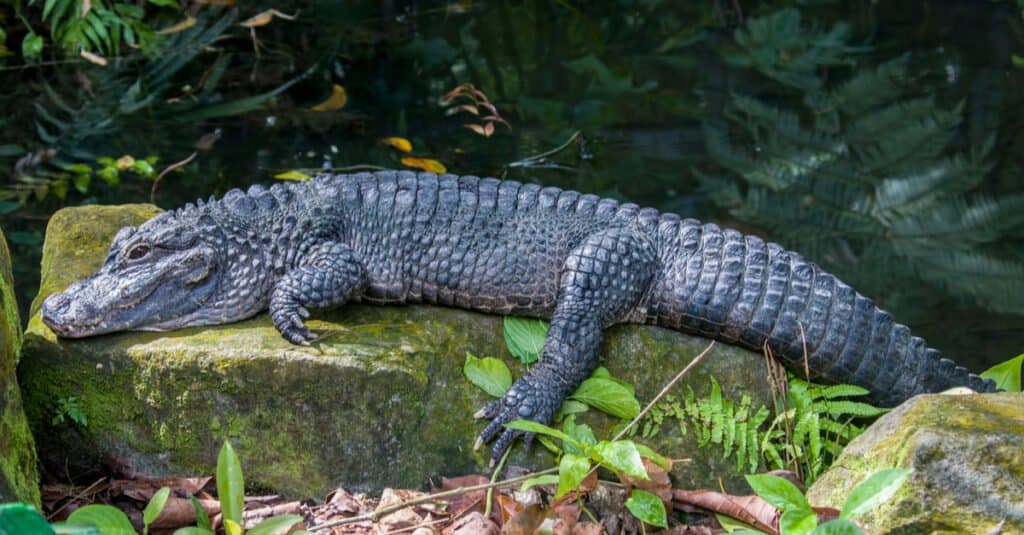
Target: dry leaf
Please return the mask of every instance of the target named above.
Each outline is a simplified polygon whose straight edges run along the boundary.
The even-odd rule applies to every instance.
[[[311,176],[309,175],[295,170],[292,170],[274,175],[274,178],[279,180],[302,181],[310,180]]]
[[[163,35],[176,33],[190,28],[196,24],[197,19],[189,14],[184,20],[170,26],[157,31],[155,33]]]
[[[402,152],[407,153],[411,152],[413,148],[410,141],[401,137],[388,137],[380,140],[380,143],[394,148]]]
[[[494,130],[494,126],[492,122],[488,122],[484,127],[484,133],[485,137],[489,137],[493,134]]]
[[[293,20],[297,17],[298,13],[294,15],[286,15],[275,9],[268,9],[238,24],[247,28],[252,28],[269,24],[275,17],[281,18],[287,20]]]
[[[464,126],[472,130],[476,133],[482,136],[488,136],[485,132],[484,126],[477,124],[466,124]]]
[[[345,89],[339,84],[334,84],[332,87],[332,93],[326,100],[311,108],[313,109],[311,110],[319,112],[336,110],[344,107],[347,102],[347,94]]]
[[[101,56],[87,51],[83,49],[80,52],[80,56],[84,59],[94,64],[102,66],[107,66],[107,60]]]
[[[421,169],[425,171],[441,174],[446,173],[447,171],[446,167],[439,161],[427,158],[409,157],[404,157],[399,161],[406,166]]]
[[[121,171],[128,170],[134,165],[135,161],[133,157],[129,155],[125,155],[120,157],[116,162],[117,169]]]

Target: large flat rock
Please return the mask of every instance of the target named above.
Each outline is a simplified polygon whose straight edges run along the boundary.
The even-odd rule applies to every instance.
[[[465,354],[504,357],[517,376],[522,370],[504,348],[501,318],[448,308],[420,306],[375,307],[356,304],[318,315],[308,325],[324,336],[312,347],[291,346],[277,334],[266,315],[230,325],[190,328],[168,333],[124,333],[79,340],[60,340],[39,320],[38,308],[44,297],[91,273],[101,264],[112,236],[122,225],[139,223],[155,213],[150,206],[63,209],[52,217],[45,242],[41,287],[25,337],[24,360],[20,371],[28,417],[36,432],[48,436],[39,449],[46,464],[90,469],[104,464],[148,475],[212,473],[221,440],[230,439],[240,455],[248,483],[292,496],[322,495],[336,486],[370,491],[385,486],[421,486],[431,477],[484,470],[489,452],[473,453],[472,445],[483,424],[470,416],[489,399],[461,375]],[[655,327],[622,326],[611,329],[602,352],[613,375],[635,384],[640,401],[650,399],[709,342]],[[756,403],[769,403],[762,356],[719,344],[687,378],[697,392],[707,392],[711,374],[721,383],[727,396],[753,395]],[[743,479],[716,449],[697,450],[695,436],[664,432],[653,446],[669,457],[695,459],[690,463],[679,463],[673,474],[684,484],[742,489]],[[57,399],[76,395],[88,424],[51,425]],[[527,457],[519,446],[510,462],[535,467],[549,467],[553,459],[539,446]],[[582,419],[595,425],[600,437],[610,437],[614,420],[590,411]]]
[[[20,501],[39,506],[40,498],[38,485],[37,462],[34,442],[22,408],[22,400],[16,374],[16,368],[22,341],[22,332],[15,295],[10,256],[4,235],[0,231],[0,502]]]

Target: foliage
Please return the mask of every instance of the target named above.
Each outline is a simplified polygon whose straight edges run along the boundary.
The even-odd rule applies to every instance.
[[[736,218],[767,230],[773,238],[821,262],[867,295],[881,295],[909,291],[899,281],[922,280],[928,287],[920,292],[939,291],[970,304],[1001,313],[1019,314],[1024,307],[1024,294],[1014,289],[1024,286],[1024,261],[1000,250],[999,244],[1024,235],[1024,195],[989,196],[979,188],[991,168],[992,136],[960,149],[956,144],[963,113],[962,105],[943,108],[932,94],[915,91],[906,55],[872,68],[858,69],[852,77],[827,89],[775,75],[783,93],[793,86],[799,90],[791,99],[803,101],[799,107],[773,94],[772,100],[738,94],[731,95],[723,117],[704,122],[705,143],[716,168],[698,172],[703,191],[718,205],[729,209]],[[809,72],[810,67],[834,64],[835,55],[815,53],[798,65],[785,64],[796,76]],[[812,35],[801,34],[789,14],[787,23],[773,26],[796,40],[818,43]],[[829,41],[847,39],[843,34],[830,35]]]
[[[71,53],[77,53],[82,50],[97,52],[104,55],[121,53],[122,45],[146,48],[156,39],[157,35],[145,20],[147,14],[144,6],[178,8],[176,0],[147,0],[144,4],[115,2],[100,0],[43,0],[30,0],[29,5],[43,4],[42,21],[49,24],[52,41]]]
[[[70,397],[61,398],[57,400],[58,405],[56,414],[50,423],[55,426],[65,423],[65,417],[76,424],[85,427],[89,424],[87,416],[82,410],[80,403],[76,396],[68,396]]]
[[[885,411],[847,398],[866,395],[869,391],[853,385],[810,385],[805,381],[790,377],[784,404],[780,404],[775,411],[776,416],[768,424],[769,409],[763,406],[755,408],[749,395],[744,395],[738,404],[724,396],[718,382],[712,376],[710,392],[706,397],[698,397],[689,385],[684,399],[667,396],[648,412],[640,429],[641,437],[650,438],[659,433],[666,418],[676,418],[681,433],[685,435],[692,429],[697,435],[699,447],[713,446],[722,448],[723,459],[735,455],[737,471],[744,469],[753,474],[762,463],[770,469],[789,469],[801,474],[809,483],[814,481],[851,440],[863,432],[864,427],[853,422],[858,418],[873,418]]]
[[[1021,384],[1022,368],[1024,368],[1024,353],[1002,363],[995,365],[979,375],[985,378],[994,380],[998,388],[1005,391],[1012,392],[1021,392]]]
[[[862,530],[853,520],[890,499],[901,487],[912,472],[911,469],[893,468],[878,471],[867,478],[851,491],[839,514],[839,518],[820,524],[817,516],[801,491],[791,482],[781,477],[770,475],[747,475],[747,481],[756,494],[782,512],[779,522],[779,530],[782,535],[799,535],[803,534],[830,535],[864,534]],[[746,533],[763,533],[759,531],[734,531],[733,534]]]
[[[566,418],[561,430],[527,420],[516,420],[507,424],[507,428],[541,435],[560,440],[562,444],[558,469],[556,499],[582,486],[586,477],[600,466],[609,469],[621,480],[628,482],[637,480],[646,481],[650,479],[644,458],[667,472],[671,467],[670,461],[654,452],[649,448],[629,440],[597,440],[589,426],[575,423],[574,417]],[[667,526],[665,505],[659,497],[642,489],[633,489],[626,507],[639,519],[649,524],[663,527]],[[551,483],[550,479],[542,476],[524,482],[523,489],[539,484]]]

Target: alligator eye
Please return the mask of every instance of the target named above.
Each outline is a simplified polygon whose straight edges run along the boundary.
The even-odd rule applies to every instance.
[[[146,245],[137,245],[131,249],[128,253],[127,257],[131,260],[135,260],[140,259],[144,257],[149,253],[150,247]]]

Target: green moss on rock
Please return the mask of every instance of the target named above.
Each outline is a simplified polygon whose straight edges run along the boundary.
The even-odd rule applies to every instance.
[[[230,439],[241,457],[248,481],[255,486],[293,496],[322,495],[336,486],[370,491],[385,486],[420,486],[433,476],[459,474],[484,469],[489,451],[472,452],[472,445],[483,424],[470,416],[489,399],[461,375],[465,353],[503,357],[521,373],[504,347],[501,318],[447,308],[420,306],[377,307],[354,305],[320,314],[308,324],[323,337],[311,347],[292,346],[280,337],[265,314],[231,325],[189,328],[167,333],[123,333],[72,341],[59,339],[38,320],[40,300],[99,267],[115,230],[125,224],[134,224],[155,211],[144,207],[89,207],[57,212],[49,227],[44,248],[43,279],[26,335],[22,380],[26,393],[26,410],[33,429],[50,437],[40,450],[45,463],[86,467],[114,461],[120,468],[153,475],[212,473],[221,440]],[[647,399],[706,346],[708,341],[653,327],[620,326],[610,331],[603,353],[613,374],[635,384],[639,398]],[[712,373],[728,393],[751,392],[758,404],[770,399],[759,356],[720,344],[687,378],[698,392],[706,391]],[[745,484],[730,461],[718,459],[720,451],[696,448],[696,437],[663,433],[654,447],[668,456],[693,458],[693,463],[680,463],[675,474],[688,484],[739,489]],[[90,422],[85,426],[50,426],[58,398],[75,395]],[[511,462],[534,467],[550,466],[552,457],[539,447],[528,457],[518,447]],[[595,426],[599,436],[609,437],[616,420],[589,412],[583,419]]]
[[[22,332],[15,297],[10,255],[4,235],[0,232],[0,384],[0,502],[20,501],[39,506],[40,500],[38,485],[37,461],[34,442],[22,406],[22,400],[17,380],[16,369],[22,343]]]
[[[840,507],[853,487],[877,470],[893,467],[913,468],[914,472],[895,497],[861,519],[871,533],[995,533],[997,524],[1003,523],[1002,533],[1024,533],[1024,428],[1024,393],[1002,393],[982,395],[938,395],[918,396],[878,420],[849,445],[833,465],[809,490],[808,497],[814,505]]]

